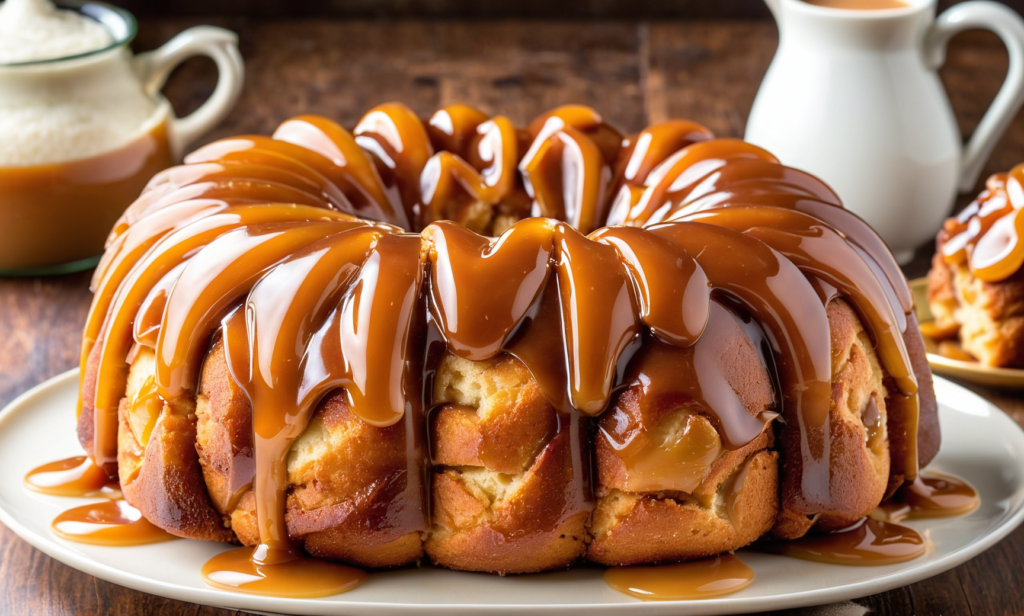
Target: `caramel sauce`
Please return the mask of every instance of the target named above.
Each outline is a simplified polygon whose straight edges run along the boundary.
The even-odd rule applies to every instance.
[[[696,600],[713,598],[737,592],[748,586],[754,580],[754,571],[733,554],[724,554],[716,557],[667,565],[623,567],[614,567],[606,570],[603,576],[607,584],[618,591],[646,601]]]
[[[851,10],[879,10],[907,8],[909,4],[903,0],[801,0],[812,5],[828,8]]]
[[[940,327],[936,321],[926,321],[919,324],[922,335],[926,338],[939,341],[951,338],[955,338],[958,334],[959,330],[959,326],[955,324]]]
[[[925,519],[949,517],[963,515],[975,510],[980,504],[980,499],[976,490],[961,478],[946,474],[931,473],[927,475],[919,475],[915,481],[903,484],[894,495],[882,503],[873,515],[895,523],[907,519]]]
[[[886,521],[873,518],[865,518],[850,528],[831,533],[809,535],[797,540],[773,543],[757,547],[766,551],[785,556],[829,564],[867,566],[880,566],[908,561],[923,555],[927,549],[927,540],[914,529]]]
[[[215,142],[188,156],[186,164],[158,174],[115,226],[94,279],[95,297],[83,336],[83,366],[94,356],[95,382],[81,402],[84,444],[100,468],[116,470],[118,410],[134,345],[155,349],[156,375],[139,396],[135,430],[144,440],[157,409],[195,395],[203,359],[213,337],[223,336],[231,376],[252,402],[254,444],[249,477],[237,477],[237,489],[254,488],[260,541],[251,566],[274,567],[301,557],[285,526],[286,455],[323,395],[343,387],[353,414],[378,427],[406,422],[410,478],[400,501],[413,504],[382,518],[410,532],[427,528],[422,481],[424,457],[419,441],[425,400],[434,344],[478,362],[506,351],[525,363],[559,416],[552,443],[572,449],[565,493],[547,506],[545,524],[594,507],[585,452],[586,417],[604,413],[616,389],[637,386],[649,405],[686,397],[699,410],[685,443],[654,453],[634,421],[604,435],[632,469],[637,485],[693,486],[719,454],[754,440],[779,413],[751,417],[717,368],[724,359],[707,329],[741,326],[779,385],[774,407],[785,419],[783,500],[785,509],[810,516],[829,509],[832,500],[828,419],[832,361],[826,303],[843,296],[860,314],[898,391],[909,399],[907,446],[898,452],[910,478],[916,475],[916,380],[904,343],[912,302],[904,277],[882,242],[820,179],[780,164],[770,153],[735,139],[717,139],[694,122],[667,121],[625,138],[588,107],[565,106],[540,116],[524,130],[464,106],[447,106],[424,122],[401,104],[387,104],[370,111],[351,133],[325,118],[302,116],[285,122],[272,137],[244,136]]]
[[[944,340],[938,343],[938,352],[941,356],[958,361],[969,362],[977,362],[975,358],[964,350],[958,341]]]
[[[116,480],[111,480],[105,471],[97,467],[88,456],[76,456],[42,465],[27,473],[24,479],[25,486],[32,491],[55,496],[78,497],[89,497],[104,496],[110,498],[120,498],[120,486]]]
[[[34,167],[0,168],[0,271],[43,267],[74,262],[99,255],[111,228],[153,175],[172,164],[166,125],[162,124],[120,149],[86,159],[64,163]]]
[[[269,596],[295,598],[313,598],[334,595],[351,590],[363,582],[367,574],[359,569],[307,557],[299,557],[279,563],[271,564],[259,563],[253,555],[253,549],[242,547],[222,552],[205,563],[201,572],[204,581],[212,587],[230,591]]]
[[[946,263],[951,265],[966,264],[977,279],[987,282],[996,282],[1004,280],[1019,270],[1024,262],[1024,244],[1020,240],[1024,227],[1024,215],[1019,215],[1024,203],[1024,189],[1021,184],[1024,179],[1024,165],[1017,165],[1009,173],[995,174],[988,178],[985,190],[959,214],[946,220],[937,240],[938,248]]]
[[[712,301],[704,334],[692,346],[678,347],[656,340],[648,340],[627,367],[626,380],[630,392],[638,398],[638,404],[613,405],[602,418],[597,436],[611,446],[623,463],[626,473],[626,488],[635,491],[675,490],[690,493],[703,481],[712,464],[722,452],[745,444],[757,437],[778,414],[769,412],[756,417],[750,416],[742,400],[729,384],[725,376],[732,357],[730,348],[739,336],[746,336],[755,349],[763,352],[768,339],[753,321],[744,326],[741,318],[717,301]],[[681,438],[674,442],[662,442],[656,435],[662,423],[664,411],[685,408],[684,427]],[[714,416],[703,415],[707,409],[714,409]],[[762,365],[768,366],[768,357],[761,356]]]
[[[79,543],[113,546],[125,546],[149,544],[171,540],[175,537],[155,526],[145,519],[139,511],[122,500],[112,500],[73,508],[59,514],[53,521],[51,525],[54,534],[62,538]]]

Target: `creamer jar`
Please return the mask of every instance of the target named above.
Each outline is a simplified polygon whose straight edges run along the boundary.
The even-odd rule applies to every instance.
[[[993,2],[975,1],[956,4],[936,19],[936,0],[869,1],[835,0],[766,0],[779,25],[780,46],[759,90],[747,124],[746,140],[767,149],[788,165],[814,173],[832,186],[848,208],[874,226],[902,264],[910,260],[917,247],[933,237],[952,208],[957,188],[970,192],[991,150],[1024,101],[1024,22],[1011,8]],[[946,42],[959,31],[982,27],[997,32],[1009,49],[1010,63],[1005,84],[965,147],[936,69],[943,63]]]
[[[186,30],[156,51],[133,56],[127,46],[136,33],[136,22],[129,12],[99,3],[62,1],[59,12],[46,0],[9,0],[0,6],[0,275],[62,273],[93,266],[114,223],[155,173],[173,164],[192,142],[223,119],[241,94],[243,67],[235,34],[219,28],[199,27]],[[159,90],[175,65],[194,55],[208,55],[218,64],[219,81],[211,98],[189,117],[177,119]]]

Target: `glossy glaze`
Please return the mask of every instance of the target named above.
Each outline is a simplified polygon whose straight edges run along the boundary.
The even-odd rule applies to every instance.
[[[754,571],[733,554],[724,554],[719,556],[694,561],[656,566],[614,567],[607,570],[603,576],[608,585],[619,591],[646,601],[691,600],[707,599],[734,593],[748,586],[754,580]]]
[[[122,500],[110,500],[76,507],[63,512],[54,519],[51,525],[53,532],[61,538],[80,543],[110,546],[127,546],[148,544],[172,540],[173,536],[155,526],[145,519],[138,510]]]
[[[953,265],[965,264],[977,278],[986,282],[997,282],[1005,279],[1017,272],[1024,263],[1024,244],[1020,240],[1024,227],[1024,215],[1019,215],[1024,203],[1024,165],[1018,165],[1008,173],[994,174],[987,179],[985,190],[961,212],[945,222],[938,239],[939,249],[946,263]]]
[[[694,122],[667,121],[625,139],[589,108],[569,105],[544,114],[523,130],[464,106],[447,106],[424,123],[402,105],[388,103],[369,112],[352,133],[323,118],[304,116],[285,122],[272,137],[244,136],[214,142],[189,156],[186,165],[160,173],[115,227],[94,280],[96,294],[84,335],[82,365],[94,365],[95,384],[83,388],[83,442],[100,467],[115,472],[118,404],[125,388],[130,352],[136,344],[156,351],[156,376],[133,406],[160,408],[194,397],[210,339],[223,335],[231,376],[252,402],[254,435],[253,476],[238,481],[240,491],[253,483],[261,542],[251,556],[257,566],[272,566],[301,557],[284,524],[287,452],[324,394],[341,387],[354,414],[376,426],[421,422],[429,337],[466,359],[481,361],[506,351],[524,362],[559,415],[558,435],[573,448],[573,480],[558,508],[565,515],[593,507],[582,417],[600,415],[618,388],[643,383],[648,399],[686,395],[699,402],[716,432],[695,425],[690,441],[652,458],[628,425],[605,434],[641,484],[664,481],[689,490],[719,453],[745,445],[781,413],[788,427],[781,432],[786,452],[782,506],[807,516],[831,506],[828,422],[832,362],[825,305],[834,297],[845,297],[860,313],[899,392],[916,402],[917,383],[902,339],[912,304],[904,278],[884,245],[866,224],[843,210],[833,191],[811,175],[783,166],[767,152],[737,140],[717,139]],[[725,310],[735,314],[780,384],[774,411],[751,418],[715,369],[712,314]],[[386,521],[412,532],[426,528],[424,508],[417,505]],[[424,453],[410,444],[410,476],[418,476]],[[913,437],[904,454],[908,476],[917,472]],[[424,487],[410,480],[408,499]]]
[[[926,475],[920,475],[912,482],[903,485],[893,496],[882,503],[874,515],[893,522],[899,522],[905,519],[928,519],[958,516],[969,513],[979,506],[981,500],[976,490],[964,480],[952,475],[931,472]]]
[[[55,496],[78,497],[87,497],[104,496],[110,498],[120,497],[120,486],[113,480],[87,456],[77,456],[44,464],[27,473],[24,479],[25,486],[32,491]]]
[[[879,566],[907,561],[923,555],[927,549],[927,539],[914,529],[890,522],[873,518],[865,518],[850,528],[832,533],[812,534],[793,541],[774,543],[762,546],[766,551],[795,558],[828,564],[862,566]]]
[[[362,570],[308,557],[299,557],[274,564],[262,564],[253,554],[253,549],[244,547],[226,551],[210,559],[202,568],[201,574],[206,583],[218,589],[259,595],[294,598],[313,598],[343,593],[361,584],[367,575]]]

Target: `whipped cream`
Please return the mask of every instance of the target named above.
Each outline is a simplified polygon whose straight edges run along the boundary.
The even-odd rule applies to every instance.
[[[111,34],[98,22],[72,11],[58,9],[50,0],[6,0],[0,7],[0,64],[18,63],[53,59],[81,54],[107,47],[114,42]]]

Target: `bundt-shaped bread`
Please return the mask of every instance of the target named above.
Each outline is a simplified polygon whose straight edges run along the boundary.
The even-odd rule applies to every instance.
[[[684,560],[735,550],[770,532],[783,539],[846,526],[863,517],[935,455],[939,442],[935,400],[906,281],[882,241],[820,181],[739,140],[718,139],[693,122],[670,121],[625,138],[587,107],[569,106],[542,115],[523,130],[464,106],[447,107],[424,122],[402,105],[388,103],[367,113],[352,134],[327,119],[307,115],[284,122],[272,138],[247,136],[214,142],[156,178],[115,227],[94,280],[96,294],[84,335],[79,438],[96,463],[120,478],[126,499],[154,524],[180,536],[260,546],[264,554],[299,547],[315,556],[372,568],[398,567],[422,559],[455,569],[515,574],[564,567],[582,558],[608,565]]]

